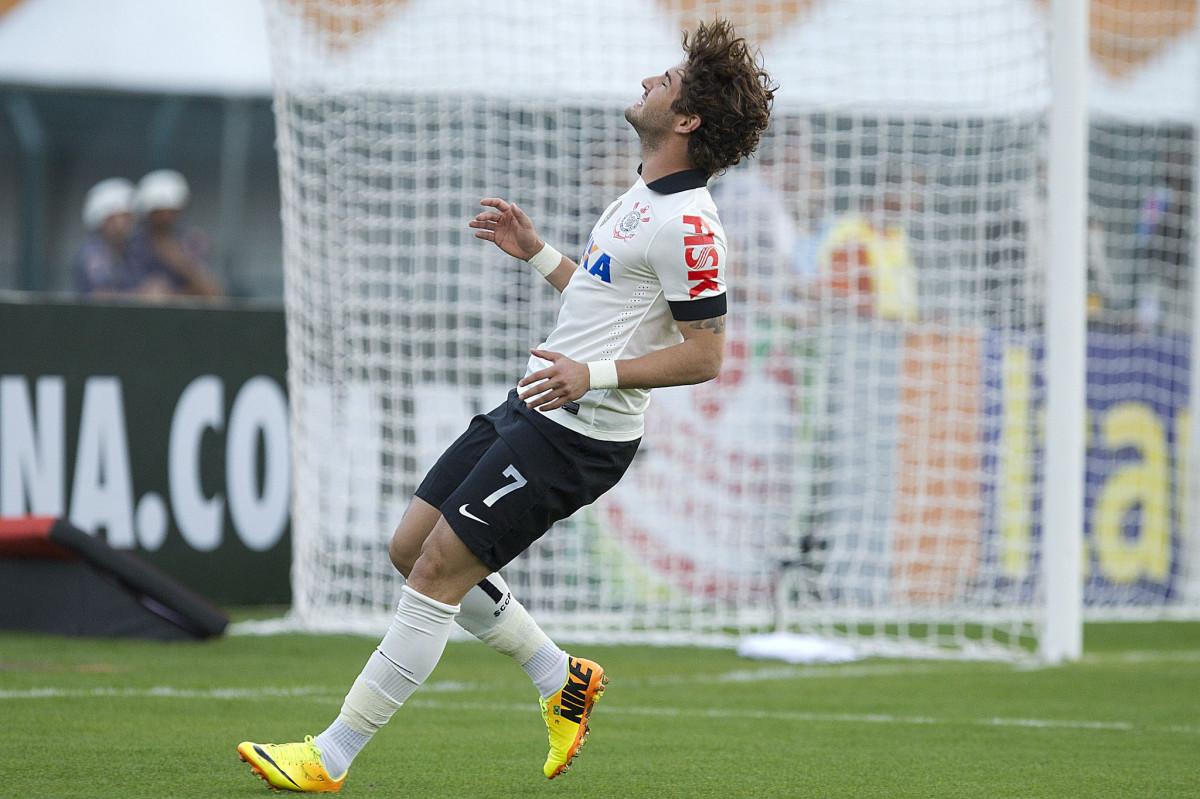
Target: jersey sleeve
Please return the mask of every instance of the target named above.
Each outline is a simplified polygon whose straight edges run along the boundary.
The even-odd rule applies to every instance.
[[[724,315],[727,311],[725,273],[727,250],[725,234],[715,213],[706,209],[688,209],[666,222],[651,244],[647,255],[651,267],[658,277],[673,317],[676,321],[695,321]]]

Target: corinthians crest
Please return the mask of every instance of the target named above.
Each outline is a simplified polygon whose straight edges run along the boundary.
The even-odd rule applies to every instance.
[[[620,218],[614,226],[612,234],[614,238],[624,241],[631,239],[636,235],[640,224],[650,222],[650,207],[649,203],[642,206],[638,203],[634,203],[633,210]]]

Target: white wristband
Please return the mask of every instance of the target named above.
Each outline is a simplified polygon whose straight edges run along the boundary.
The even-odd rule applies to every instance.
[[[562,254],[548,244],[544,244],[543,248],[526,262],[544,277],[547,276],[557,268],[560,263],[562,258]]]
[[[613,389],[618,387],[618,378],[616,365],[614,360],[601,360],[587,363],[589,371],[589,390],[606,389]]]

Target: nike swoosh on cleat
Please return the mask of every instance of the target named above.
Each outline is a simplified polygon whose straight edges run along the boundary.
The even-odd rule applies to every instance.
[[[488,522],[474,515],[467,510],[467,503],[464,503],[459,509],[459,513],[464,516],[482,524],[490,526]]]
[[[282,770],[268,754],[259,746],[256,743],[253,748],[261,757],[272,765],[278,772],[299,789],[300,787],[286,772]]]

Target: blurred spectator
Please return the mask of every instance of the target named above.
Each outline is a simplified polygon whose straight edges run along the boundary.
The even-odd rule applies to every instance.
[[[1107,232],[1097,217],[1089,215],[1087,233],[1087,320],[1095,325],[1117,329],[1119,320],[1116,315],[1119,299],[1119,291],[1114,276],[1109,253]]]
[[[781,300],[792,299],[788,284],[791,278],[804,268],[800,252],[801,236],[783,196],[770,179],[771,175],[750,166],[724,176],[714,187],[712,193],[724,219],[730,219],[728,238],[729,267],[736,270],[729,288],[739,302],[751,300],[767,308]]]
[[[729,253],[728,270],[730,301],[745,305],[743,312],[761,326],[779,322],[802,327],[815,323],[817,302],[814,229],[820,214],[824,175],[809,148],[811,132],[802,122],[794,128],[783,124],[763,138],[757,159],[731,171],[713,183],[712,194],[726,226]]]
[[[1190,159],[1180,149],[1171,149],[1166,154],[1160,178],[1145,196],[1141,207],[1136,231],[1137,291],[1136,326],[1145,331],[1168,329],[1177,331],[1186,330],[1186,304],[1180,300],[1189,285],[1190,259],[1190,228],[1192,183]]]
[[[138,184],[134,197],[134,206],[141,218],[141,223],[132,235],[129,246],[129,256],[134,272],[141,276],[141,283],[157,294],[162,293],[171,296],[199,296],[213,298],[223,296],[223,287],[202,261],[204,245],[196,236],[189,236],[186,241],[177,234],[176,225],[189,199],[189,188],[183,176],[172,170],[156,170],[145,175]]]
[[[129,239],[134,227],[133,208],[134,185],[123,178],[109,178],[98,183],[89,190],[85,198],[82,216],[88,237],[74,259],[72,266],[72,281],[75,291],[84,297],[95,298],[135,293],[139,283],[130,265],[128,254]]]
[[[918,171],[905,174],[898,166],[889,170],[875,193],[864,194],[860,199],[858,212],[848,213],[834,222],[824,236],[818,249],[817,260],[832,297],[839,305],[855,311],[861,316],[915,322],[918,318],[918,285],[916,267],[907,227],[923,209],[922,191],[924,176]],[[882,188],[881,197],[874,196]]]

